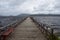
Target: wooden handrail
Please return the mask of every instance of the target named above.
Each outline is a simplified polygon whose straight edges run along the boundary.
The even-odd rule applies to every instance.
[[[13,22],[3,27],[0,27],[0,36],[2,35],[2,33],[4,33],[8,28],[13,27],[13,28],[22,22],[21,22],[24,21],[27,17],[24,17],[25,18],[20,19]],[[13,27],[14,26],[14,27]]]
[[[43,23],[39,23],[32,17],[30,17],[33,21],[34,22],[39,25],[39,27],[42,32],[43,33],[47,36],[46,37],[48,37],[48,39],[46,40],[50,40],[50,38],[48,36],[52,35],[50,36],[52,36],[52,40],[53,40],[54,32],[53,34],[54,30],[55,29],[60,29],[60,28],[51,28],[49,27],[51,26],[46,26],[46,24],[44,25]],[[43,28],[46,27],[48,29]],[[50,28],[50,32],[49,31]]]

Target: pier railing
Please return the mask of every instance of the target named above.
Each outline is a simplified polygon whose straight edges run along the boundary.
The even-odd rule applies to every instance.
[[[16,27],[28,17],[24,17],[24,18],[16,20],[17,21],[14,21],[11,23],[3,27],[0,27],[0,40],[2,40],[1,37],[3,34],[4,33],[10,28],[14,28],[13,29]]]
[[[39,23],[32,17],[30,17],[33,21],[34,22],[38,25],[38,27],[47,39],[48,40],[59,40],[57,35],[55,33],[54,35],[54,30],[57,29],[55,30],[60,30],[60,28],[55,28],[51,28],[45,24],[41,23]]]

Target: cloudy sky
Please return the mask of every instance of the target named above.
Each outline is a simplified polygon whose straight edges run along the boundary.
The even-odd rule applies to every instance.
[[[60,0],[0,0],[0,15],[16,15],[24,13],[33,14],[39,14],[37,13],[44,14],[59,14],[60,12]]]

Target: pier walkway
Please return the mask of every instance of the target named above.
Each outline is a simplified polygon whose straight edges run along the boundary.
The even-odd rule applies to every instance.
[[[21,24],[16,27],[13,33],[9,36],[7,40],[46,40],[46,39],[37,26],[29,17],[28,18],[21,23]]]

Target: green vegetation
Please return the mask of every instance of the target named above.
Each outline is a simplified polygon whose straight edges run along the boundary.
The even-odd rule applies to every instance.
[[[58,37],[58,40],[60,40],[60,37]]]
[[[54,35],[50,35],[49,38],[51,40],[60,40],[60,38],[58,38],[58,37]]]

